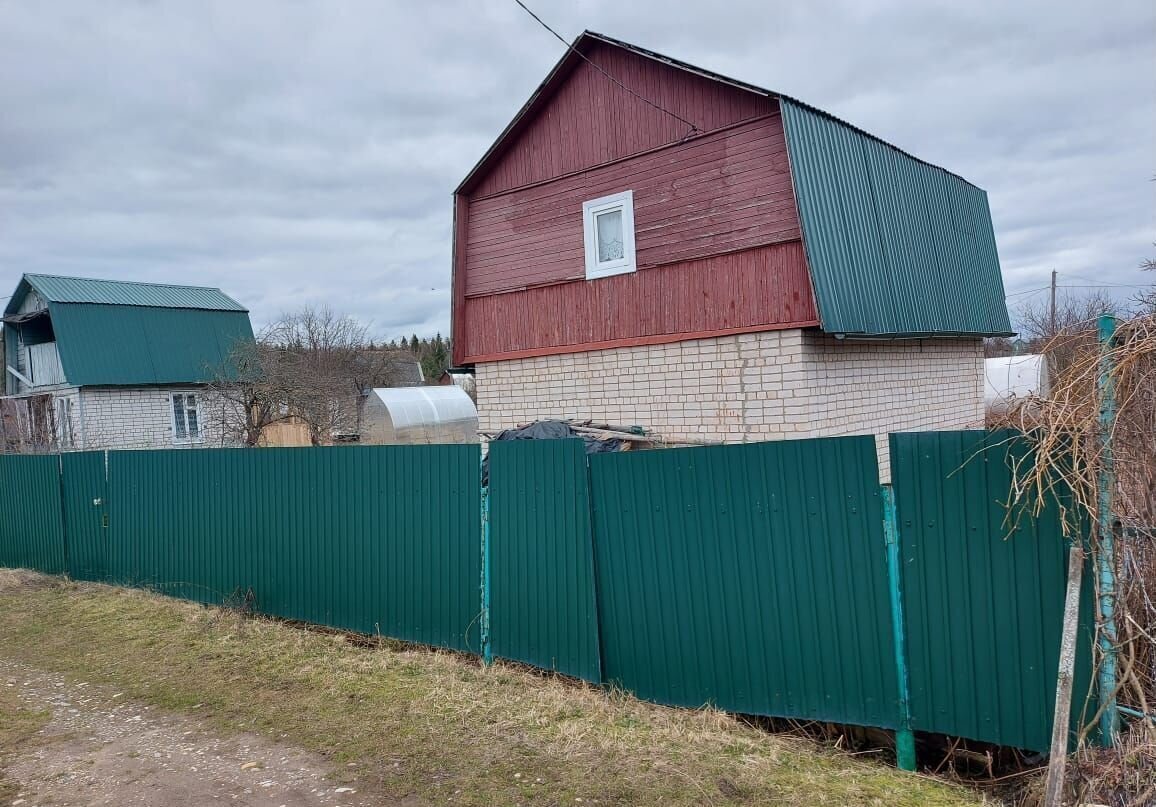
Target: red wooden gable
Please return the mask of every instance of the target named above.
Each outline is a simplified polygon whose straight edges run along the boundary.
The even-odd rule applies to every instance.
[[[457,191],[455,213],[453,358],[459,363],[693,338],[717,334],[811,325],[818,320],[805,260],[777,98],[685,69],[592,35],[574,45],[592,64],[570,51]],[[634,191],[639,271],[629,278],[586,280],[583,270],[582,201],[623,190]],[[626,295],[611,306],[602,299],[608,295]]]

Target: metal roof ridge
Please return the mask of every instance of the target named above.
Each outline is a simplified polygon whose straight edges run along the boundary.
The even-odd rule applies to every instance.
[[[124,280],[38,273],[24,273],[21,278],[21,284],[25,283],[45,297],[46,301],[58,305],[88,304],[146,308],[169,308],[212,311],[235,311],[249,313],[249,309],[219,287],[215,287],[145,281]],[[196,304],[190,302],[161,304],[147,302],[115,300],[96,300],[60,299],[62,295],[51,293],[36,281],[63,281],[109,287],[133,287],[214,294],[232,306]],[[13,302],[18,293],[12,296]]]
[[[164,288],[194,289],[199,290],[217,291],[226,296],[220,287],[201,286],[188,284],[166,283],[151,281],[121,280],[117,279],[38,273],[25,273],[23,277],[32,278],[41,278],[63,280],[73,280],[86,282],[144,286],[152,286]]]

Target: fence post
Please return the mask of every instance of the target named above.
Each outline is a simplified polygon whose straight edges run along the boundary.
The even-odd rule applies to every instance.
[[[1099,317],[1098,336],[1100,345],[1099,390],[1099,433],[1101,449],[1101,461],[1098,479],[1098,542],[1097,546],[1099,631],[1098,641],[1102,654],[1098,682],[1102,711],[1100,720],[1101,744],[1111,746],[1114,742],[1118,724],[1116,701],[1117,677],[1116,671],[1117,651],[1117,634],[1115,620],[1116,572],[1112,510],[1112,502],[1115,486],[1114,461],[1112,441],[1116,415],[1115,384],[1112,376],[1113,358],[1111,354],[1116,328],[1116,318],[1109,313]]]
[[[881,491],[884,519],[884,535],[887,549],[888,575],[893,635],[898,686],[898,700],[900,715],[899,727],[895,733],[897,760],[897,768],[907,771],[916,771],[916,756],[914,734],[911,728],[909,696],[909,686],[905,632],[905,623],[902,600],[899,534],[894,492],[891,485],[881,485]]]
[[[63,453],[57,453],[58,467],[58,487],[57,491],[60,511],[62,551],[64,568],[63,573],[67,578],[72,578],[67,516],[67,510],[65,500],[65,490],[63,460]]]
[[[490,636],[490,608],[491,556],[490,532],[489,479],[487,476],[481,486],[481,511],[480,515],[481,537],[481,603],[480,626],[483,665],[490,666],[493,660]],[[482,472],[485,473],[485,457],[483,457]]]

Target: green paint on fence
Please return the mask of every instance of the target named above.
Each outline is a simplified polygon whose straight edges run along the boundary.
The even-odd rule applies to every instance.
[[[66,556],[60,497],[59,457],[55,455],[0,455],[0,489],[3,493],[3,503],[0,512],[0,566],[31,569],[47,573],[57,574],[66,571]]]
[[[213,604],[230,603],[283,617],[460,650],[478,651],[478,447],[465,445],[286,449],[111,452],[109,459],[110,522],[109,578],[114,582],[153,588],[164,593]]]
[[[599,683],[601,679],[586,455],[582,440],[494,442],[490,447],[491,549],[493,560],[491,603],[491,629],[494,654]]]
[[[1038,751],[1049,750],[1066,584],[1067,543],[1063,539],[1058,508],[1050,504],[1037,519],[1024,518],[1012,526],[1005,520],[1011,484],[1010,459],[1024,457],[1029,449],[1010,432],[907,433],[891,435],[892,472],[898,512],[910,675],[912,727]],[[1088,598],[1085,593],[1074,693],[1073,728],[1081,726],[1090,680]]]
[[[690,708],[711,704],[730,711],[898,728],[900,720],[890,614],[886,559],[874,440],[870,436],[598,455],[591,456],[598,584],[605,678],[644,698]]]
[[[108,494],[106,480],[106,453],[98,452],[70,453],[61,455],[63,514],[69,549],[68,572],[73,579],[99,582],[106,579],[109,529],[106,525]]]
[[[596,455],[587,460],[581,441],[497,443],[491,447],[491,629],[494,654],[627,689],[644,698],[676,705],[902,729],[896,636],[906,636],[911,727],[1040,751],[1048,748],[1064,596],[1066,547],[1055,506],[1004,536],[1011,458],[1027,451],[1007,433],[951,432],[892,435],[891,456],[899,550],[892,576],[901,589],[906,632],[892,624],[887,551],[873,437],[851,437]],[[137,586],[212,604],[235,604],[271,615],[480,653],[481,506],[478,446],[443,446],[112,452],[50,456],[0,456],[5,505],[0,520],[0,564]],[[1073,726],[1090,720],[1091,574],[1086,575]]]

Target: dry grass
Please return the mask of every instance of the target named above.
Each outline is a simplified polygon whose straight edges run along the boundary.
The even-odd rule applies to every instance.
[[[30,710],[23,705],[16,694],[16,689],[8,686],[6,681],[0,681],[0,803],[9,804],[16,797],[18,790],[16,784],[5,777],[4,772],[9,761],[33,742],[37,731],[49,720],[48,713]]]
[[[1065,527],[1073,537],[1085,532],[1100,519],[1099,476],[1110,459],[1117,480],[1106,505],[1115,524],[1116,590],[1114,598],[1117,636],[1104,638],[1115,647],[1119,658],[1119,702],[1147,713],[1156,710],[1156,591],[1149,582],[1156,579],[1156,314],[1142,314],[1120,323],[1113,346],[1102,354],[1092,322],[1058,335],[1043,349],[1051,358],[1060,357],[1048,400],[1027,399],[993,425],[1019,429],[1035,451],[1013,469],[1014,484],[1010,499],[1017,516],[1038,511],[1047,502],[1058,501],[1065,510]],[[1112,369],[1108,377],[1115,392],[1116,417],[1111,435],[1111,453],[1104,451],[1100,421],[1103,358]],[[1098,558],[1101,544],[1092,528],[1092,551]]]
[[[460,656],[419,650],[356,646],[343,638],[136,592],[96,585],[64,583],[0,572],[0,653],[30,665],[115,686],[129,696],[169,709],[192,710],[220,729],[261,732],[328,755],[340,769],[351,761],[381,796],[463,804],[660,804],[895,805],[960,805],[984,803],[978,794],[924,777],[900,773],[882,764],[854,759],[797,738],[769,736],[719,712],[669,709],[501,664],[487,670]]]

